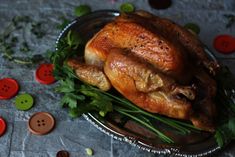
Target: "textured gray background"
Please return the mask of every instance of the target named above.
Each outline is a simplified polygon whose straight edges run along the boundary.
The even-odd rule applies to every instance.
[[[82,118],[74,120],[69,119],[65,110],[61,109],[58,103],[60,99],[59,95],[54,94],[53,88],[56,84],[48,86],[37,83],[34,78],[34,72],[36,67],[28,68],[24,66],[19,66],[4,60],[0,56],[0,79],[6,77],[12,77],[18,80],[20,85],[20,93],[26,92],[32,94],[35,99],[35,106],[30,110],[26,112],[17,111],[14,106],[14,98],[7,101],[0,100],[0,116],[4,117],[8,124],[8,129],[5,135],[0,138],[0,157],[55,157],[56,152],[62,149],[68,150],[72,157],[81,157],[86,156],[85,148],[89,147],[94,149],[95,157],[148,157],[159,156],[140,150],[126,143],[117,141],[102,133]],[[55,27],[60,22],[59,17],[62,15],[72,20],[74,18],[72,9],[80,4],[89,4],[93,10],[106,9],[118,9],[123,0],[118,0],[113,2],[106,0],[91,0],[87,1],[83,0],[60,0],[56,1],[40,0],[0,0],[0,33],[15,15],[29,15],[34,19],[40,21],[44,21],[43,27],[47,30],[47,35],[42,39],[36,39],[29,34],[28,28],[25,28],[22,32],[18,32],[18,36],[28,41],[35,54],[39,53],[43,53],[48,49],[53,49],[56,38],[60,32]],[[225,19],[222,14],[228,13],[235,14],[235,0],[173,0],[173,6],[166,10],[160,11],[151,9],[146,0],[131,0],[128,2],[133,2],[137,8],[147,10],[157,15],[167,17],[180,24],[184,24],[188,22],[194,22],[201,26],[200,38],[212,50],[219,60],[230,67],[233,73],[235,73],[235,53],[230,55],[223,55],[219,54],[213,49],[212,44],[213,38],[217,35],[226,33],[235,36],[235,25],[228,29],[225,28]],[[30,115],[38,111],[46,111],[50,112],[55,116],[57,125],[53,132],[44,136],[36,136],[31,134],[27,129],[27,121]],[[235,156],[235,144],[234,142],[216,156],[230,157]]]

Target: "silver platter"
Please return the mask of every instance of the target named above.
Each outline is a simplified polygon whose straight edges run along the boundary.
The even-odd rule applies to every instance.
[[[194,157],[198,157],[207,156],[216,152],[221,149],[217,144],[212,134],[202,132],[195,134],[189,135],[185,135],[179,138],[178,135],[175,135],[176,140],[176,144],[169,144],[161,143],[158,138],[147,138],[127,129],[127,128],[117,126],[108,118],[104,119],[100,119],[96,114],[92,113],[84,114],[83,113],[83,117],[87,120],[93,125],[106,134],[118,140],[127,142],[141,149],[152,153],[169,155],[169,154],[177,156]],[[90,14],[76,19],[66,26],[57,39],[56,44],[58,44],[58,41],[70,30],[76,31],[83,37],[85,41],[87,41],[106,24],[111,21],[117,16],[119,15],[119,12],[112,10],[103,10],[99,11],[95,11]],[[212,60],[216,60],[212,53],[206,48],[206,52]]]

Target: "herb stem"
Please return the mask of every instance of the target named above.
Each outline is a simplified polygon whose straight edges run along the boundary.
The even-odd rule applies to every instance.
[[[138,118],[137,117],[125,112],[124,111],[117,108],[115,108],[116,111],[131,118],[132,119],[146,127],[158,135],[159,138],[168,143],[174,143],[174,142],[171,138],[167,137],[167,136],[157,129],[155,128],[151,125]]]
[[[32,62],[30,61],[26,61],[19,59],[16,59],[12,60],[16,63],[21,64],[32,64]]]

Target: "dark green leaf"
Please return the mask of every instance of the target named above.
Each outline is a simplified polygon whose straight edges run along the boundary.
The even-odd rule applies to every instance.
[[[85,98],[85,97],[81,95],[82,96],[71,94],[73,93],[66,93],[62,99],[61,102],[62,107],[64,104],[65,104],[69,106],[69,108],[73,108],[71,109],[76,108],[77,108],[78,99],[79,100],[84,100]]]
[[[229,118],[228,126],[232,133],[235,138],[235,117],[234,117],[230,119]]]
[[[38,23],[34,23],[33,22],[31,31],[37,38],[41,38],[45,36],[46,34],[45,30],[43,30],[42,23],[40,22],[36,22]]]
[[[81,6],[76,7],[74,11],[75,15],[79,17],[87,14],[91,12],[91,8],[87,5],[79,5]]]
[[[64,79],[66,80],[60,80],[60,85],[56,88],[56,92],[67,93],[69,93],[75,91],[75,86],[74,81],[73,81],[68,78]]]
[[[216,140],[216,141],[220,147],[222,147],[224,143],[224,142],[221,131],[220,130],[216,130],[215,136]]]
[[[69,31],[67,35],[67,42],[69,46],[70,47],[76,49],[77,49],[79,45],[81,45],[83,40],[82,39],[78,34],[78,33],[70,31]]]
[[[41,55],[39,54],[35,54],[37,55],[33,55],[33,57],[31,59],[33,63],[38,63],[46,59]]]
[[[78,110],[78,108],[70,108],[69,111],[69,116],[72,118],[78,118],[76,117],[80,116]]]
[[[30,50],[29,46],[27,42],[23,42],[20,49],[21,52],[29,52]]]

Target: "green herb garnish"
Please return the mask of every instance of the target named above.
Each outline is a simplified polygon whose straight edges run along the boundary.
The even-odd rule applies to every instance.
[[[40,39],[41,38],[45,36],[46,34],[47,33],[43,30],[42,25],[42,23],[40,22],[36,22],[38,23],[33,23],[32,26],[31,32],[38,38]]]
[[[4,30],[2,34],[0,34],[0,54],[1,52],[3,58],[7,59],[8,61],[13,62],[17,64],[26,65],[28,66],[39,62],[45,59],[43,55],[33,55],[29,52],[33,52],[32,51],[29,44],[24,40],[19,42],[19,38],[15,36],[14,35],[13,33],[25,28],[25,26],[32,26],[31,33],[34,34],[37,38],[41,38],[45,35],[45,31],[41,28],[42,24],[41,22],[36,22],[28,16],[16,16],[12,18],[11,22]],[[19,48],[19,52],[26,53],[27,51],[27,55],[24,54],[19,56],[15,53],[18,49],[16,48]]]
[[[235,139],[235,79],[234,77],[227,67],[221,67],[220,71],[219,72],[216,77],[217,83],[217,91],[216,102],[220,105],[217,105],[218,111],[219,111],[218,115],[219,115],[217,123],[218,127],[216,130],[215,137],[219,146],[223,147],[222,146],[229,143],[231,140]]]
[[[75,16],[76,15],[78,17],[85,15],[91,12],[91,10],[90,6],[86,5],[81,5],[77,7],[74,9]]]

